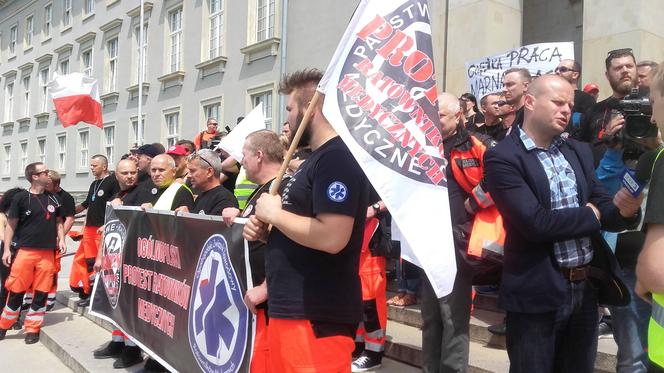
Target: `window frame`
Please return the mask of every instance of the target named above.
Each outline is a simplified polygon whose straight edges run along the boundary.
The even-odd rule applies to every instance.
[[[23,98],[24,108],[23,117],[26,118],[30,116],[30,105],[31,91],[30,87],[31,83],[31,77],[30,75],[26,75],[21,78],[21,83],[23,87],[24,92],[23,93],[24,97]],[[27,85],[26,83],[27,80]]]
[[[66,28],[71,27],[72,21],[72,0],[63,0],[63,8],[62,19],[63,27]]]
[[[256,43],[266,40],[275,36],[276,32],[276,8],[277,4],[276,0],[254,0],[256,7],[254,35]],[[266,14],[263,18],[260,15],[262,7],[265,9]],[[265,28],[261,30],[261,20],[264,20]],[[262,2],[266,5],[261,6]]]
[[[83,3],[83,14],[84,16],[88,16],[94,14],[95,10],[95,1],[93,0],[84,0]]]
[[[262,100],[263,104],[263,112],[265,119],[265,125],[267,129],[272,129],[274,121],[274,89],[272,84],[271,87],[272,88],[266,87],[262,90],[258,89],[249,92],[250,103],[251,109],[255,108],[258,104],[254,102],[256,98],[260,98],[269,94],[269,106]]]
[[[53,17],[52,19],[53,11],[53,3],[49,3],[44,6],[44,22],[43,27],[44,39],[48,39],[51,37],[52,29],[52,23]]]
[[[115,140],[116,136],[115,125],[116,124],[112,123],[107,125],[104,125],[103,130],[103,139],[104,153],[108,159],[109,165],[109,169],[112,169],[112,167],[115,163]],[[108,133],[109,129],[112,132],[111,137],[111,141],[109,144],[109,138]]]
[[[44,163],[46,163],[47,153],[46,155],[47,149],[46,145],[47,139],[46,137],[40,137],[38,138],[37,139],[37,148],[39,160],[39,162]]]
[[[11,143],[7,143],[3,145],[3,156],[4,160],[3,169],[3,175],[8,177],[11,173],[12,144]]]
[[[113,37],[106,42],[106,53],[108,70],[107,71],[107,81],[108,85],[107,92],[117,92],[118,90],[117,79],[118,81],[118,68],[119,46],[119,37]],[[113,50],[111,48],[112,43],[116,44],[115,45],[115,50],[114,51],[115,55],[112,54]]]
[[[39,81],[41,89],[41,113],[44,113],[48,111],[48,87],[50,72],[50,67],[48,66],[39,70]],[[45,78],[44,77],[43,72],[47,72]]]
[[[148,51],[149,42],[148,31],[149,29],[147,20],[143,25],[144,30],[143,34],[144,38],[144,43],[143,47],[144,51],[143,56],[143,61],[140,60],[140,51],[141,45],[140,40],[140,23],[134,26],[134,36],[135,50],[136,54],[133,62],[135,63],[135,70],[132,74],[132,79],[135,84],[138,84],[141,65],[142,62],[143,66],[143,81],[144,83],[147,79],[148,64],[147,64],[149,49]]]
[[[179,71],[182,69],[182,45],[183,23],[183,7],[181,4],[168,11],[168,32],[169,30],[168,39],[168,54],[169,58],[168,59],[169,65],[168,72],[171,73]],[[179,16],[177,24],[179,28],[175,30],[172,17],[179,12]],[[174,48],[177,49],[174,56]]]
[[[21,158],[20,156],[21,168],[23,171],[29,163],[29,155],[28,140],[26,139],[24,140],[19,141],[19,147]]]
[[[5,122],[13,121],[14,115],[14,108],[15,80],[5,83]]]
[[[33,14],[26,16],[25,21],[24,46],[24,50],[28,50],[33,47],[34,37],[34,14]]]
[[[82,53],[81,54],[81,61],[82,69],[81,73],[88,76],[92,77],[94,73],[93,63],[94,59],[93,61],[94,52],[92,47],[90,47],[80,52]],[[90,63],[88,67],[86,67],[85,58],[85,57],[88,53],[89,55],[89,63]],[[89,75],[88,73],[89,70]]]
[[[180,134],[180,112],[179,108],[172,110],[164,111],[164,120],[166,137],[165,138],[165,144],[167,148],[175,144],[179,140]],[[175,117],[175,132],[171,132],[171,124],[168,119]]]
[[[223,54],[225,30],[225,13],[224,9],[225,5],[225,0],[207,0],[208,10],[208,41],[207,59],[210,60],[222,56]],[[212,7],[213,2],[219,1],[219,9],[214,13]],[[216,31],[218,33],[215,38],[217,42],[213,44],[213,35]],[[217,25],[213,28],[213,24]]]
[[[78,131],[78,154],[80,158],[76,168],[82,171],[88,171],[90,154],[90,132],[87,128]],[[83,140],[83,135],[85,135],[86,139],[85,144]]]
[[[58,170],[62,171],[66,169],[67,141],[67,132],[63,132],[56,135],[57,143],[57,158]],[[61,142],[60,139],[64,139],[64,143]]]
[[[64,75],[69,74],[70,70],[70,56],[65,57],[67,58],[63,58],[59,60],[58,61],[58,68],[59,74]],[[63,69],[62,68],[64,63],[66,63],[67,71],[63,71]]]
[[[16,48],[18,40],[18,23],[13,24],[15,25],[10,26],[9,37],[9,42],[8,47],[10,55],[11,56],[15,56],[16,54]]]

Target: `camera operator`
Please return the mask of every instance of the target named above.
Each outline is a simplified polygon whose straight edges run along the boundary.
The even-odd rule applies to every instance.
[[[651,171],[649,192],[644,219],[644,225],[647,231],[645,242],[636,267],[637,279],[635,292],[642,298],[652,303],[652,314],[648,334],[648,354],[653,366],[650,371],[659,371],[664,370],[664,274],[664,256],[662,250],[664,246],[664,210],[661,206],[664,202],[664,147],[661,142],[661,134],[658,148],[651,153],[652,167],[648,161]],[[664,69],[661,64],[652,75],[650,98],[652,105],[652,123],[656,123],[661,133],[664,132]]]
[[[609,193],[615,195],[622,186],[627,164],[635,168],[638,157],[647,150],[643,145],[645,138],[657,136],[650,122],[650,104],[636,92],[637,84],[636,61],[631,49],[620,49],[609,52],[605,61],[606,67],[606,75],[613,92],[612,96],[594,105],[583,118],[581,130],[581,139],[592,144],[594,158],[597,166],[596,173],[599,180]],[[609,334],[612,328],[614,338],[618,346],[617,363],[617,371],[646,372],[647,359],[644,347],[648,314],[648,305],[633,295],[630,304],[624,307],[609,307],[611,314],[610,318],[604,316],[600,324],[601,334]],[[603,237],[613,250],[620,264],[624,282],[632,294],[636,279],[635,270],[636,258],[644,240],[644,234],[639,231],[628,231],[620,234],[603,232]]]

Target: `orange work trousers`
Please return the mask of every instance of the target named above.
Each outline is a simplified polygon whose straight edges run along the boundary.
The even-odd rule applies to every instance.
[[[276,372],[285,373],[307,373],[311,372],[322,373],[331,373],[350,372],[351,366],[351,356],[354,349],[354,343],[351,337],[340,335],[319,338],[315,336],[310,320],[294,320],[269,318],[269,359],[271,368]]]
[[[355,343],[365,343],[365,349],[374,352],[380,352],[384,351],[387,317],[386,292],[386,258],[372,255],[368,247],[369,242],[377,228],[378,220],[374,218],[367,220],[365,227],[364,238],[360,256],[359,275],[362,287],[363,311],[363,321],[359,324],[356,336]]]
[[[24,325],[26,332],[32,333],[39,332],[45,314],[47,295],[52,285],[54,269],[54,250],[20,248],[14,262],[9,276],[5,284],[9,294],[7,302],[0,317],[0,329],[8,329],[17,321],[25,293],[32,285],[34,292],[33,300],[25,320]]]
[[[88,296],[91,292],[91,278],[94,273],[93,267],[101,241],[101,234],[97,233],[99,227],[89,226],[83,227],[83,237],[74,258],[70,274],[70,285],[71,289],[79,294],[79,296]]]
[[[250,366],[250,373],[264,373],[271,372],[269,360],[268,322],[268,320],[264,309],[257,309],[256,318],[256,330],[254,340],[253,351]]]

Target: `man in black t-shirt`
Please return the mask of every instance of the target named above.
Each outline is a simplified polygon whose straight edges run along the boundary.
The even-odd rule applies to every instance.
[[[46,191],[57,196],[61,202],[62,208],[62,215],[64,219],[63,226],[65,236],[68,234],[74,223],[75,217],[75,200],[71,195],[60,187],[61,177],[58,172],[51,170],[49,173],[49,182],[46,187]],[[58,250],[55,253],[55,272],[53,278],[53,284],[51,289],[48,294],[47,307],[47,311],[50,311],[55,305],[58,282],[58,275],[61,269],[61,256]]]
[[[233,207],[225,208],[222,213],[225,223],[230,226],[235,218],[239,215],[246,218],[254,214],[256,202],[263,193],[268,193],[273,180],[277,175],[283,161],[284,147],[276,133],[268,130],[260,130],[251,134],[246,138],[243,148],[242,166],[245,171],[249,181],[258,185],[252,194],[248,196],[247,203],[242,212],[238,209]],[[267,285],[265,281],[265,257],[266,243],[259,241],[248,241],[249,261],[251,270],[253,287],[247,290],[244,299],[248,307],[256,316],[256,330],[250,371],[270,371],[269,357],[267,307]],[[286,185],[282,183],[282,189]]]
[[[559,64],[554,71],[558,75],[562,77],[570,83],[575,88],[574,95],[574,104],[572,113],[566,131],[570,136],[575,137],[575,133],[579,130],[583,115],[589,110],[591,106],[595,104],[595,99],[587,93],[578,89],[578,82],[581,72],[581,66],[577,61],[570,59],[563,59]]]
[[[256,215],[251,216],[244,229],[245,239],[252,241],[267,238],[266,267],[270,323],[269,342],[271,367],[277,371],[291,371],[297,368],[321,371],[349,371],[356,327],[362,317],[362,302],[359,275],[359,258],[368,202],[368,182],[353,156],[322,113],[322,104],[320,100],[313,109],[311,122],[304,132],[300,145],[310,144],[313,152],[287,183],[282,197],[262,194],[256,204]],[[323,73],[317,70],[302,70],[285,76],[281,83],[280,91],[289,95],[287,102],[288,121],[295,134]],[[268,224],[273,226],[268,236]],[[294,355],[287,351],[301,351]]]
[[[109,174],[107,157],[99,154],[93,156],[90,161],[90,169],[95,179],[91,184],[85,201],[75,207],[77,214],[87,209],[86,221],[83,230],[83,236],[73,261],[70,276],[70,288],[79,294],[80,301],[78,303],[78,307],[88,307],[91,290],[91,279],[94,272],[94,264],[100,242],[101,234],[98,230],[104,223],[106,203],[119,191],[118,183],[114,175]]]
[[[200,191],[191,211],[188,206],[183,206],[176,209],[175,212],[188,212],[209,215],[221,215],[224,208],[231,207],[237,208],[238,204],[237,200],[233,194],[221,185],[220,180],[221,168],[221,160],[213,150],[207,149],[202,149],[190,155],[187,160],[188,175],[193,187]]]
[[[13,199],[7,215],[8,219],[4,237],[4,250],[2,258],[3,265],[8,266],[12,263],[10,247],[12,241],[15,237],[18,251],[5,285],[9,292],[9,296],[0,318],[0,340],[4,338],[8,329],[17,321],[25,293],[31,285],[35,295],[24,323],[26,344],[37,343],[46,308],[47,295],[52,285],[54,269],[54,251],[59,248],[61,255],[66,252],[61,203],[56,196],[44,190],[49,181],[48,170],[45,164],[38,162],[27,165],[24,176],[31,182],[29,190],[17,193]]]
[[[485,119],[484,123],[476,123],[473,125],[468,125],[467,130],[471,132],[484,134],[491,137],[493,139],[498,142],[505,138],[509,127],[505,127],[502,120],[500,107],[498,104],[501,99],[499,93],[495,92],[496,93],[490,93],[481,98],[480,105]]]
[[[139,206],[143,203],[152,201],[152,195],[147,192],[137,184],[137,166],[135,162],[131,160],[122,160],[116,165],[115,174],[119,185],[120,191],[113,198],[111,202],[112,206]],[[112,331],[112,337],[110,342],[102,348],[96,350],[92,353],[95,359],[103,359],[107,358],[118,357],[113,366],[117,369],[127,368],[143,361],[140,348],[128,339],[121,331],[116,329]],[[100,244],[95,263],[95,271],[100,272],[102,265],[102,247]]]
[[[164,153],[159,149],[151,144],[145,144],[138,148],[135,152],[137,162],[138,172],[138,182],[139,186],[146,188],[148,191],[155,187],[150,175],[150,167],[152,159],[158,155]]]

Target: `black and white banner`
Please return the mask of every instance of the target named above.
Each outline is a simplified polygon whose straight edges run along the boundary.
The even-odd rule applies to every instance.
[[[90,313],[113,323],[145,351],[172,371],[235,372],[248,372],[252,342],[252,316],[243,301],[243,296],[251,282],[246,256],[241,223],[227,229],[219,217],[188,214],[175,216],[172,212],[145,211],[133,208],[108,208],[104,230],[102,270],[95,283]]]

